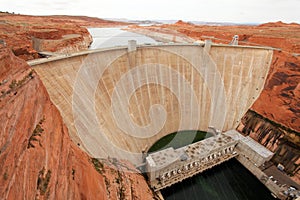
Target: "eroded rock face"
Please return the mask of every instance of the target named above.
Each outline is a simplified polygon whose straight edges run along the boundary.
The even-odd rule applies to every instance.
[[[281,164],[285,166],[285,171],[291,175],[295,175],[300,177],[298,173],[300,165],[300,136],[297,132],[290,129],[264,117],[261,115],[251,110],[250,109],[242,119],[241,123],[237,129],[244,135],[248,137],[248,135],[269,149],[275,153],[273,157],[273,162],[277,164]]]
[[[92,41],[92,39],[89,33],[85,27],[99,27],[120,25],[124,23],[104,20],[96,18],[69,16],[39,16],[17,15],[4,13],[0,13],[0,39],[6,43],[6,46],[12,49],[15,55],[25,60],[32,60],[40,57],[41,56],[37,53],[41,51],[46,51],[62,53],[69,53],[82,50],[87,50]]]
[[[12,52],[5,47],[0,50],[0,89],[1,93],[0,100],[0,161],[1,165],[0,170],[0,199],[121,199],[124,195],[125,199],[152,199],[153,196],[143,177],[129,164],[117,161],[113,164],[108,165],[104,163],[105,172],[99,173],[90,158],[75,145],[72,142],[69,137],[67,128],[63,123],[61,116],[57,109],[52,103],[46,90],[36,73],[22,60],[14,56]],[[117,183],[116,179],[121,179]],[[110,183],[108,187],[107,179]]]
[[[254,110],[265,117],[290,128],[299,132],[300,132],[300,68],[300,59],[289,54],[285,52],[281,52],[275,51],[274,53],[271,71],[269,73],[268,78],[266,82],[265,87],[259,98],[255,103],[252,108]]]
[[[105,183],[108,199],[119,199],[121,200],[126,199],[131,200],[158,199],[154,196],[152,192],[145,183],[144,177],[136,170],[132,164],[127,161],[121,160],[121,161],[114,158],[109,158],[107,159],[99,159],[101,160],[93,159],[92,161],[95,165],[98,172],[104,176]]]

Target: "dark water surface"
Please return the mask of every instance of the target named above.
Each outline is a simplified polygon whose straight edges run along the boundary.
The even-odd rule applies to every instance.
[[[224,163],[200,174],[191,178],[187,179],[182,182],[176,184],[161,191],[163,196],[167,200],[271,200],[275,199],[271,194],[269,190],[253,175],[245,168],[235,159],[231,159],[231,160]]]
[[[231,159],[231,160],[193,177],[176,184],[161,191],[162,194],[165,200],[271,200],[275,199],[267,188],[253,175],[235,159]],[[150,148],[149,152],[152,152],[164,149],[169,147],[178,148],[206,138],[212,136],[212,134],[200,131],[182,131],[170,134],[162,138],[158,141]]]
[[[199,131],[188,130],[184,131],[181,131],[172,133],[167,135],[163,137],[154,144],[148,151],[149,153],[152,152],[159,151],[157,150],[162,150],[167,148],[172,147],[175,149],[191,144],[212,136],[212,135],[213,134],[202,131]]]

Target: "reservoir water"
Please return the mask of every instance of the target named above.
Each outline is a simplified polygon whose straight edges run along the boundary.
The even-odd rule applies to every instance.
[[[138,45],[139,44],[152,44],[157,43],[155,40],[149,37],[143,35],[130,32],[123,30],[120,28],[88,28],[88,30],[92,36],[93,40],[93,42],[90,47],[90,49],[95,49],[112,47],[121,46],[125,46],[128,44],[128,40],[136,40]]]

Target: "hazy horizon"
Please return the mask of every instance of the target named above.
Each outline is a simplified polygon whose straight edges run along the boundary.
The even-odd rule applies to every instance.
[[[300,1],[296,0],[254,0],[247,2],[236,0],[229,0],[225,2],[222,0],[212,0],[208,2],[201,0],[191,0],[167,2],[160,0],[153,0],[149,2],[143,2],[135,0],[131,0],[119,2],[116,0],[105,1],[89,0],[75,0],[71,1],[63,0],[44,1],[36,0],[29,0],[25,1],[17,0],[12,0],[7,3],[1,4],[1,12],[13,12],[17,14],[38,15],[70,15],[95,17],[109,19],[146,20],[172,20],[195,21],[226,23],[252,23],[256,24],[280,21],[287,23],[300,23],[300,16],[298,11],[300,7]],[[1,3],[5,0],[0,0]]]

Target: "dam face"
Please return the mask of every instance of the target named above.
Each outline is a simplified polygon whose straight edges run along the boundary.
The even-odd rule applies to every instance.
[[[213,45],[209,48],[197,45],[163,45],[159,46],[141,46],[129,52],[127,48],[120,48],[92,51],[64,57],[43,60],[30,63],[40,76],[50,95],[51,100],[58,107],[73,140],[93,157],[99,158],[114,157],[129,160],[137,165],[142,162],[143,152],[148,150],[155,142],[167,134],[182,130],[198,130],[207,131],[209,127],[213,127],[217,130],[227,131],[236,127],[245,113],[258,97],[263,87],[271,62],[273,50],[264,48],[218,45]]]

